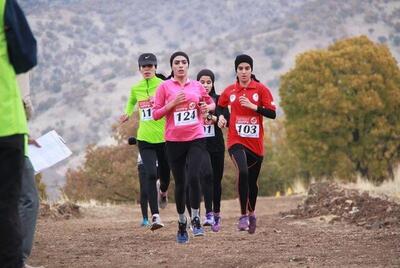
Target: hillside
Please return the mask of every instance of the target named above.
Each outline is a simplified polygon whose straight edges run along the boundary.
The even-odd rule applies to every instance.
[[[248,53],[255,58],[255,73],[259,79],[269,85],[275,98],[279,101],[279,77],[293,66],[297,54],[307,50],[326,47],[337,39],[363,34],[375,41],[388,44],[396,60],[400,60],[400,1],[375,1],[355,0],[343,1],[301,0],[294,1],[284,0],[262,1],[238,0],[184,1],[147,1],[125,0],[114,1],[96,0],[42,0],[38,1],[21,0],[39,44],[39,66],[34,70],[32,85],[33,101],[36,106],[36,116],[30,125],[33,136],[37,136],[51,129],[56,129],[64,138],[76,155],[56,170],[50,171],[52,177],[60,177],[66,167],[78,164],[87,144],[92,143],[106,144],[110,142],[111,126],[122,112],[131,84],[138,79],[136,59],[140,53],[151,51],[159,57],[159,71],[169,74],[169,55],[177,49],[188,52],[191,62],[190,72],[192,77],[205,66],[216,71],[217,89],[221,90],[234,79],[233,59],[239,53]],[[51,180],[57,184],[62,184],[62,178]]]

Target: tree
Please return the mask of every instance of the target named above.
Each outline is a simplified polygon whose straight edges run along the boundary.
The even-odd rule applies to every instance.
[[[358,174],[374,182],[379,183],[394,176],[393,172],[400,159],[400,72],[396,62],[386,45],[375,44],[366,37],[362,36],[337,42],[325,50],[317,50],[304,53],[298,57],[294,68],[282,77],[280,90],[281,100],[281,105],[286,115],[286,127],[289,143],[294,149],[304,169],[312,177],[319,178],[323,177],[330,178],[336,177],[346,180],[354,180]]]
[[[135,120],[130,120],[121,127],[114,126],[114,138],[117,144],[106,146],[98,146],[90,145],[87,149],[84,164],[75,170],[69,169],[66,174],[67,180],[63,190],[72,201],[93,199],[105,202],[132,202],[138,200],[139,186],[137,171],[137,150],[136,146],[129,146],[126,141],[128,137],[137,132],[134,130]]]
[[[293,186],[295,180],[301,177],[301,169],[298,158],[294,153],[287,141],[284,123],[285,117],[279,117],[273,121],[269,120],[264,120],[265,130],[266,128],[264,139],[265,154],[263,164],[260,172],[259,185],[259,195],[273,195],[277,192],[285,192],[288,188]]]

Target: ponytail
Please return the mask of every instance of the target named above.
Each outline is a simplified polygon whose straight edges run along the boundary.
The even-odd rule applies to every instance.
[[[155,73],[155,76],[165,81],[165,80],[169,79],[163,74],[159,73]]]
[[[251,79],[252,79],[257,82],[260,82],[253,73],[252,75],[251,73]]]

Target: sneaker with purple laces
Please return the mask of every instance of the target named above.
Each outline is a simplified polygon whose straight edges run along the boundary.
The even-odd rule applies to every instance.
[[[254,234],[256,229],[256,219],[255,215],[250,215],[249,218],[249,224],[248,233],[250,234]]]
[[[239,219],[238,226],[238,230],[240,231],[244,231],[248,230],[249,224],[249,219],[247,215],[242,215]]]
[[[213,212],[210,212],[206,214],[205,219],[203,225],[204,226],[212,226],[214,223],[214,216]]]
[[[212,231],[215,232],[219,232],[220,230],[221,221],[221,217],[218,215],[214,215],[214,223],[211,227]]]

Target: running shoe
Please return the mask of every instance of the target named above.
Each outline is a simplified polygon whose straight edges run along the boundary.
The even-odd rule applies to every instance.
[[[213,212],[210,212],[206,214],[205,219],[203,225],[204,226],[212,226],[214,223],[214,217]]]
[[[215,215],[214,216],[214,223],[211,227],[212,231],[215,232],[219,232],[221,227],[220,228],[221,222],[221,217],[218,215],[219,216]]]
[[[244,231],[248,230],[249,224],[249,219],[247,215],[244,215],[240,217],[238,223],[238,230],[240,231]]]
[[[154,214],[152,218],[152,222],[150,230],[151,229],[153,231],[161,228],[165,226],[164,225],[161,221],[160,216],[158,214]]]
[[[176,241],[181,244],[187,243],[189,240],[189,236],[187,230],[187,223],[182,223],[178,222],[178,230],[177,234]]]
[[[159,208],[164,209],[165,209],[168,203],[168,193],[166,192],[162,192],[160,188],[160,180],[157,180],[157,184],[158,200],[158,204]]]
[[[255,215],[251,215],[250,217],[249,215],[249,224],[248,233],[250,234],[254,234],[256,229],[256,219]]]
[[[142,222],[140,226],[143,227],[151,226],[150,225],[150,223],[147,218],[143,218]]]
[[[195,236],[202,236],[204,235],[204,231],[202,227],[200,222],[200,218],[196,216],[196,217],[193,218],[192,222],[192,226],[193,230],[192,228],[193,234]]]
[[[164,209],[167,207],[168,201],[168,193],[166,192],[162,192],[160,189],[158,196],[158,202],[159,208]]]

